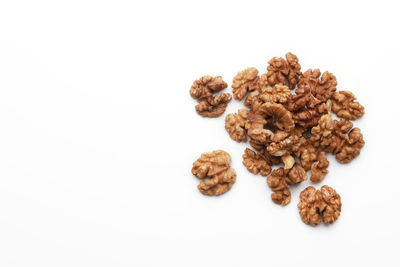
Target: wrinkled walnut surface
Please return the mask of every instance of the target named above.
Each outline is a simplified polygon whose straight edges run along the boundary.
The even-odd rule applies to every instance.
[[[213,76],[206,75],[195,81],[192,86],[190,90],[190,94],[193,98],[198,100],[199,104],[195,106],[195,109],[198,114],[204,117],[217,117],[224,113],[226,109],[228,103],[231,101],[232,97],[229,93],[222,93],[214,95],[212,94],[227,88],[227,83],[223,81],[221,76],[211,77]]]
[[[247,137],[245,127],[249,111],[245,109],[239,109],[237,114],[228,114],[225,119],[225,128],[229,134],[232,139],[238,142],[245,142],[247,141]]]
[[[310,180],[313,182],[321,182],[324,178],[328,172],[327,167],[328,169],[329,163],[329,162],[326,157],[326,153],[323,151],[318,151],[316,160],[311,166],[311,175]]]
[[[228,191],[236,181],[236,174],[234,169],[230,168],[231,159],[230,155],[226,152],[222,150],[216,150],[211,152],[203,153],[200,158],[196,160],[193,164],[192,171],[193,175],[200,179],[207,178],[200,182],[198,188],[200,192],[206,195],[219,195],[224,193]]]
[[[300,201],[298,207],[301,218],[304,223],[314,226],[320,224],[322,219],[323,223],[330,224],[337,220],[340,215],[341,207],[341,200],[339,194],[332,188],[326,185],[321,187],[321,190],[316,190],[314,187],[310,186],[301,192],[300,197]]]
[[[238,100],[242,100],[246,95],[248,91],[252,91],[257,89],[258,87],[258,71],[255,67],[250,67],[238,73],[234,78],[232,83],[233,93],[234,98]]]
[[[326,71],[322,75],[319,69],[312,70],[310,69],[304,72],[299,80],[298,85],[299,88],[307,86],[311,89],[311,93],[319,100],[323,101],[327,101],[333,94],[336,90],[337,83],[336,78],[333,74]]]
[[[338,91],[340,92],[335,92],[332,97],[332,111],[339,117],[350,120],[355,120],[363,116],[364,114],[364,107],[359,103],[354,101],[357,99],[355,98],[354,94],[348,91]]]
[[[266,176],[271,172],[271,168],[270,164],[272,163],[270,158],[268,158],[264,151],[260,151],[257,153],[252,150],[248,148],[246,148],[244,153],[243,156],[243,163],[246,167],[251,173],[256,174],[260,173],[261,175]]]

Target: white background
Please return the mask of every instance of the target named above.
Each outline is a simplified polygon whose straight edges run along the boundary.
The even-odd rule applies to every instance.
[[[399,149],[398,132],[399,110],[399,10],[394,1],[327,2],[317,1],[80,1],[0,1],[0,266],[315,266],[399,266]],[[338,90],[352,90],[366,109],[366,115],[354,124],[362,130],[366,144],[360,156],[350,164],[340,165],[330,156],[329,173],[323,182],[335,188],[342,198],[343,206],[339,220],[331,226],[310,227],[301,221],[296,207],[301,191],[311,183],[306,182],[292,189],[292,202],[285,208],[272,203],[265,177],[251,175],[240,162],[245,146],[230,139],[224,128],[224,117],[209,119],[198,116],[193,109],[196,103],[188,93],[193,81],[205,74],[220,75],[230,84],[235,74],[246,67],[255,66],[264,74],[269,58],[283,55],[290,50],[298,56],[303,69],[316,68],[334,73],[338,80]],[[229,192],[219,197],[204,196],[197,191],[198,180],[191,174],[191,164],[202,152],[221,148],[230,153],[237,173],[237,182]],[[225,114],[234,112],[243,104],[233,100]]]

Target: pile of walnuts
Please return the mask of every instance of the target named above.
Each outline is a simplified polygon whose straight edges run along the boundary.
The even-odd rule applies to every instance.
[[[268,63],[267,72],[260,75],[257,69],[252,67],[243,70],[234,77],[232,84],[233,98],[244,103],[245,108],[241,109],[235,114],[228,114],[225,119],[225,128],[232,139],[238,142],[249,142],[251,148],[246,148],[243,155],[243,163],[250,173],[267,176],[267,182],[272,191],[271,197],[273,202],[286,206],[291,200],[290,186],[308,180],[307,170],[311,173],[310,180],[316,183],[322,181],[328,172],[329,163],[325,153],[332,153],[340,163],[348,163],[358,156],[365,143],[361,131],[349,120],[356,120],[364,115],[364,108],[350,91],[337,91],[337,81],[335,76],[327,71],[321,74],[319,69],[302,72],[297,56],[287,52],[286,58],[274,57]],[[298,206],[303,222],[314,225],[321,223],[321,216],[324,223],[333,223],[339,215],[341,207],[340,196],[331,187],[323,186],[320,191],[310,186],[301,193]],[[196,110],[200,115],[207,117],[216,117],[223,114],[232,97],[226,93],[215,94],[228,86],[220,77],[205,76],[194,82],[190,92],[191,96],[199,101]],[[339,119],[332,118],[333,112]],[[272,170],[273,165],[280,167]]]

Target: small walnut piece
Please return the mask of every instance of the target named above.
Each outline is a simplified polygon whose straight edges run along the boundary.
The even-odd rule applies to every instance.
[[[252,91],[257,89],[258,87],[258,71],[255,67],[250,67],[238,73],[234,78],[232,84],[234,98],[238,100],[242,100],[246,95],[248,91]]]
[[[275,85],[274,87],[270,87],[270,86],[260,89],[259,98],[260,99],[264,102],[281,103],[281,104],[285,103],[290,99],[291,95],[291,93],[288,87],[284,85]]]
[[[311,168],[312,163],[317,159],[317,155],[316,148],[308,142],[305,143],[305,144],[301,146],[296,154],[296,155],[300,157],[300,160],[301,164],[306,171],[310,170]]]
[[[311,169],[311,175],[310,180],[313,182],[321,182],[324,178],[328,172],[327,167],[328,169],[329,163],[329,162],[326,157],[326,153],[323,151],[318,151],[317,158],[317,160],[312,164]]]
[[[286,59],[288,63],[289,67],[289,71],[287,79],[288,79],[289,87],[290,89],[294,89],[296,86],[299,80],[299,78],[301,74],[301,67],[298,60],[297,56],[289,52],[289,53],[286,54]]]
[[[350,120],[355,120],[363,116],[364,114],[364,107],[359,103],[354,101],[357,99],[355,98],[354,94],[348,91],[340,91],[335,93],[334,93],[332,97],[332,111],[339,117]]]
[[[267,72],[266,77],[262,77],[262,80],[267,80],[263,84],[267,83],[271,86],[278,84],[285,85],[287,84],[286,79],[290,89],[294,89],[296,86],[298,81],[301,74],[301,67],[298,60],[297,56],[296,56],[290,52],[286,54],[286,60],[282,58],[275,57],[270,60],[267,68]]]
[[[215,95],[212,94],[218,92],[227,87],[227,83],[223,81],[221,76],[214,77],[206,75],[195,81],[190,89],[190,93],[193,98],[198,100],[199,104],[195,106],[196,112],[200,115],[204,117],[217,117],[224,113],[228,103],[231,101],[232,97],[229,93],[223,93]]]
[[[303,73],[298,83],[299,88],[306,86],[310,88],[312,93],[318,100],[326,102],[333,94],[336,90],[337,82],[335,76],[327,71],[323,73],[320,78],[321,73],[319,69],[312,70],[310,69]]]
[[[246,148],[244,153],[243,156],[243,163],[246,167],[251,173],[256,174],[260,173],[261,175],[266,176],[271,172],[271,168],[269,164],[269,160],[261,150],[257,153],[252,150],[248,148]]]
[[[200,182],[198,188],[200,192],[206,195],[219,195],[224,193],[228,191],[236,181],[236,174],[233,168],[230,168],[231,159],[230,155],[226,152],[222,150],[216,150],[211,152],[203,153],[200,158],[193,163],[192,172],[197,178],[201,179],[206,178]]]
[[[339,162],[344,163],[348,163],[350,162],[356,157],[360,154],[361,150],[365,143],[363,139],[363,136],[359,128],[353,128],[350,132],[343,147],[337,155],[336,153],[336,158]]]
[[[289,190],[289,186],[287,182],[287,176],[283,168],[279,168],[279,169],[274,170],[271,175],[267,178],[267,183],[274,193],[271,194],[271,198],[274,203],[279,204],[283,206],[287,205],[290,202],[291,198],[291,194]]]
[[[321,223],[321,216],[324,224],[330,224],[337,220],[340,215],[341,207],[341,200],[339,194],[332,188],[326,185],[321,187],[321,190],[316,190],[314,187],[310,186],[301,192],[300,197],[300,201],[298,207],[301,218],[303,222],[312,226],[317,225]]]
[[[228,114],[225,119],[225,128],[228,132],[231,138],[236,141],[239,142],[245,142],[247,141],[247,137],[245,129],[245,124],[247,120],[248,114],[249,111],[245,109],[239,109],[237,114]]]

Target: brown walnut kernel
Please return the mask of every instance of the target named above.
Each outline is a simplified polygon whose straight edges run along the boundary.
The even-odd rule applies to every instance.
[[[332,188],[326,185],[321,187],[321,190],[316,190],[314,187],[310,186],[301,192],[300,197],[300,201],[298,207],[301,218],[303,222],[312,226],[315,226],[321,223],[321,217],[324,224],[331,224],[338,219],[340,215],[341,207],[341,200],[339,194]]]
[[[348,91],[338,91],[340,92],[335,92],[332,97],[332,111],[339,117],[350,120],[355,120],[363,116],[364,114],[364,107],[359,103],[354,101],[357,99],[355,98],[354,94]]]
[[[280,103],[282,104],[287,102],[291,96],[291,93],[288,87],[284,85],[279,85],[279,84],[272,87],[268,86],[260,89],[259,97],[263,102]]]
[[[301,164],[306,171],[310,170],[313,162],[317,159],[317,155],[316,148],[311,144],[307,141],[306,143],[301,146],[296,154],[300,159]]]
[[[211,77],[213,76],[206,75],[195,81],[190,89],[190,93],[193,98],[198,100],[199,104],[195,106],[196,112],[200,115],[204,117],[217,117],[224,113],[226,109],[228,103],[231,101],[232,97],[229,93],[222,93],[214,95],[212,94],[227,88],[227,83],[223,81],[221,76]]]
[[[216,150],[211,152],[203,153],[200,158],[196,160],[193,164],[192,171],[193,175],[200,179],[207,178],[202,180],[198,186],[200,192],[206,195],[219,195],[224,193],[228,191],[236,181],[236,174],[233,168],[230,168],[231,159],[230,155],[226,152],[222,150]]]
[[[247,137],[245,129],[245,125],[247,120],[248,114],[249,111],[245,109],[239,109],[237,114],[228,114],[225,119],[225,128],[228,132],[231,138],[234,140],[238,142],[245,142],[247,141]]]
[[[321,182],[324,178],[328,172],[327,167],[328,169],[329,163],[329,162],[326,157],[326,153],[323,151],[318,151],[317,158],[317,160],[312,164],[311,169],[311,175],[310,180],[313,182]]]
[[[258,87],[258,71],[255,67],[250,67],[240,72],[234,77],[232,85],[234,98],[238,100],[242,100],[246,95],[248,91],[253,91],[257,89]]]
[[[274,193],[271,194],[271,198],[274,203],[279,204],[285,206],[290,202],[291,198],[291,194],[288,186],[299,183],[307,179],[307,175],[305,171],[299,163],[295,163],[293,167],[288,170],[283,169],[285,168],[280,168],[273,171],[271,175],[267,178],[267,182],[269,186]]]
[[[312,70],[310,69],[303,73],[301,78],[299,79],[298,86],[300,88],[306,86],[310,86],[311,92],[317,99],[325,102],[330,98],[336,90],[337,83],[336,78],[334,75],[326,71],[322,75],[319,69]]]
[[[272,86],[278,84],[285,85],[287,84],[286,79],[290,89],[294,89],[296,86],[298,81],[301,74],[301,67],[298,62],[298,58],[290,52],[286,54],[286,60],[282,58],[275,57],[270,60],[267,69],[266,79],[268,84]]]
[[[257,153],[252,150],[248,148],[246,148],[244,153],[243,156],[243,164],[251,173],[256,174],[260,173],[261,175],[266,176],[271,172],[271,168],[269,160],[263,152],[264,151],[260,151]]]

